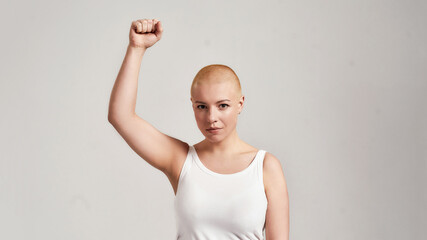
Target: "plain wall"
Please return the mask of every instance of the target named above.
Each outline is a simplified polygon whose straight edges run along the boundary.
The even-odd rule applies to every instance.
[[[253,146],[268,151],[280,159],[286,177],[290,202],[290,240],[359,240],[400,239],[423,240],[427,238],[427,183],[427,1],[336,0],[312,1],[116,1],[74,1],[9,1],[1,4],[0,107],[0,239],[64,240],[123,239],[174,239],[176,232],[173,204],[174,193],[166,176],[139,157],[125,142],[107,120],[109,96],[126,52],[131,21],[145,18],[157,18],[164,24],[163,38],[147,51],[142,61],[138,87],[137,114],[165,133],[191,144],[204,140],[195,122],[190,100],[190,88],[193,77],[204,66],[216,63],[229,65],[239,76],[246,102],[238,124],[239,136]]]

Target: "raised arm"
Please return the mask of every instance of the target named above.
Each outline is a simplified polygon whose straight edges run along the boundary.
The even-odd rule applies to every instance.
[[[109,105],[108,120],[136,153],[151,165],[165,173],[170,178],[171,182],[178,178],[178,165],[184,161],[187,153],[188,144],[182,141],[167,135],[159,131],[149,123],[137,115],[135,111],[138,83],[138,77],[143,56],[147,49],[160,40],[163,30],[161,22],[155,19],[151,20],[144,19],[132,22],[129,37],[129,44],[127,48],[126,54],[114,85],[111,93]]]

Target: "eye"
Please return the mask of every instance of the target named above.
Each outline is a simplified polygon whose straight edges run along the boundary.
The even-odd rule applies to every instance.
[[[203,106],[205,105],[198,105],[197,108],[199,109],[204,109],[202,108],[198,108],[201,106],[205,107]]]
[[[224,108],[228,107],[230,105],[226,104],[220,104],[220,106],[224,106],[222,105],[226,106]]]

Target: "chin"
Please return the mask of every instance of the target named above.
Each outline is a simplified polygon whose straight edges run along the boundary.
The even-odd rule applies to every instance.
[[[223,140],[223,138],[217,135],[212,136],[206,135],[205,136],[206,140],[208,140],[208,141],[213,143],[216,142],[221,142],[219,141]]]

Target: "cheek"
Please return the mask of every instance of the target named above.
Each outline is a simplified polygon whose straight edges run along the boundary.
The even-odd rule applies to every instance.
[[[194,115],[197,121],[198,120],[202,120],[203,118],[203,113],[199,112],[195,112]]]
[[[196,112],[195,117],[195,119],[198,125],[201,126],[199,125],[204,125],[205,120],[203,114],[197,114]]]
[[[224,116],[224,119],[227,123],[232,124],[236,123],[237,121],[237,116],[235,112],[233,111],[234,112],[229,112],[228,114]]]

